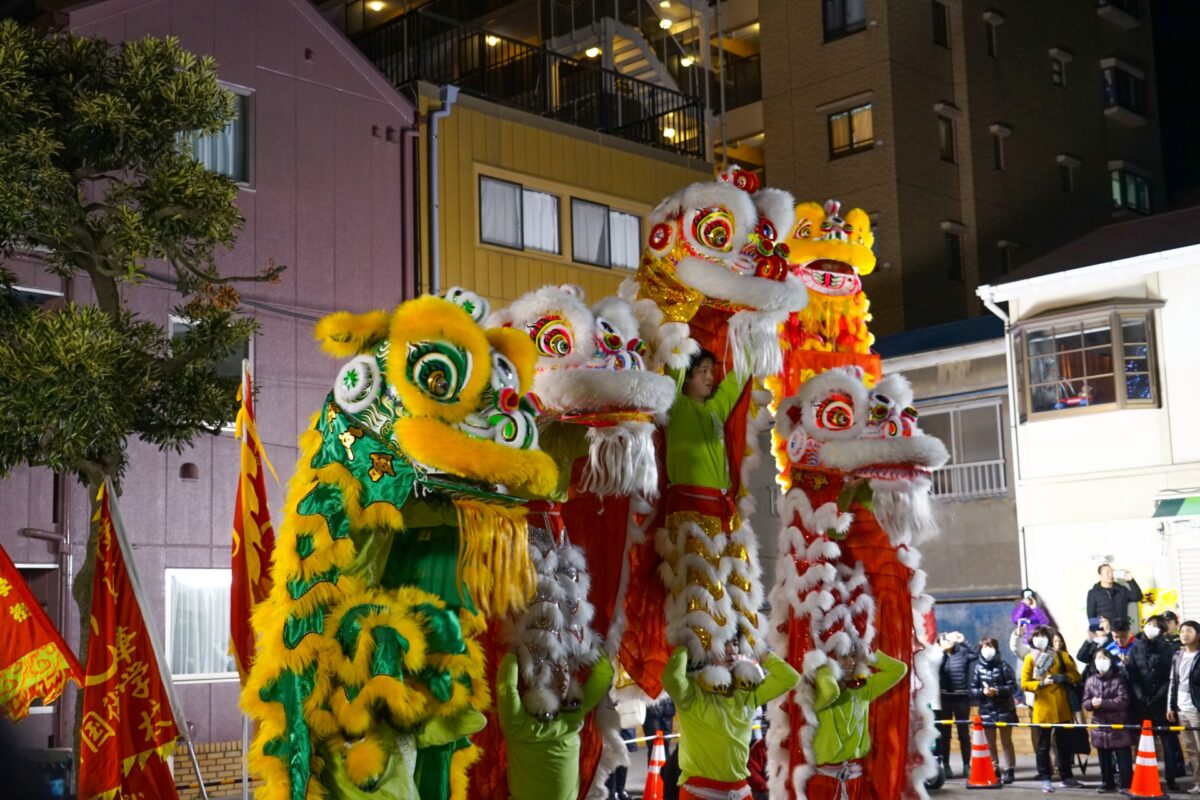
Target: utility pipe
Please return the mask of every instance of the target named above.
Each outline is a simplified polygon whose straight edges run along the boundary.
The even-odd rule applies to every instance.
[[[438,182],[439,178],[439,122],[449,116],[458,97],[459,87],[452,85],[442,86],[439,93],[442,106],[429,116],[429,154],[428,158],[429,170],[429,229],[430,277],[429,294],[436,294],[441,290],[440,239],[440,214]]]

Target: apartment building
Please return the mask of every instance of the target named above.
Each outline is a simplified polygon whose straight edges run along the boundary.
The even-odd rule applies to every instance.
[[[806,198],[832,196],[872,212],[880,267],[870,281],[875,332],[885,335],[983,314],[973,288],[1118,217],[1151,214],[1165,203],[1153,74],[1153,47],[1148,5],[1140,0],[1101,0],[1085,3],[1033,3],[936,0],[889,3],[878,0],[824,0],[820,3],[767,2],[760,2],[762,81],[767,161],[771,182]]]

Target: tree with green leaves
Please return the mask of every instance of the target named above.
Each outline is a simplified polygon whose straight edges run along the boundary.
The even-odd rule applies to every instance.
[[[219,375],[215,365],[252,335],[256,323],[240,313],[235,281],[277,281],[283,268],[270,264],[255,276],[223,276],[214,261],[218,249],[231,247],[244,222],[236,205],[237,184],[199,164],[191,154],[188,133],[219,133],[234,115],[233,96],[218,84],[215,61],[186,52],[174,38],[147,38],[118,45],[62,32],[41,32],[7,21],[0,23],[0,421],[0,478],[22,464],[77,475],[94,495],[106,478],[119,485],[132,436],[164,449],[183,450],[203,434],[217,431],[235,415],[238,379]],[[90,287],[96,303],[41,307],[23,302],[5,262],[32,259],[50,273],[76,282],[83,297]],[[189,332],[172,340],[169,331],[130,312],[128,292],[152,276],[169,278],[184,298],[176,312],[191,323]]]

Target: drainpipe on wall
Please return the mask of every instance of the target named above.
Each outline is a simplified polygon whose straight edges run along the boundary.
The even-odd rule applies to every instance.
[[[1013,462],[1013,492],[1018,532],[1019,557],[1022,587],[1030,586],[1025,530],[1021,520],[1021,507],[1017,490],[1021,475],[1021,463],[1017,430],[1019,422],[1019,411],[1020,399],[1016,395],[1015,367],[1011,337],[1011,321],[1009,315],[995,301],[991,286],[984,285],[977,288],[976,292],[987,309],[1004,323],[1006,375],[1008,401],[1010,450]]]
[[[403,224],[406,235],[405,254],[406,264],[412,271],[411,295],[402,298],[406,300],[421,295],[421,284],[419,226],[419,160],[417,146],[419,135],[419,124],[414,118],[413,126],[402,129],[400,139],[402,172],[408,175],[407,185],[402,190]]]
[[[429,294],[436,294],[441,290],[440,239],[440,215],[438,181],[439,177],[438,163],[439,149],[439,121],[449,116],[459,94],[459,88],[452,85],[442,86],[439,93],[442,106],[429,116],[429,153],[428,157],[429,171],[429,231],[430,275]]]

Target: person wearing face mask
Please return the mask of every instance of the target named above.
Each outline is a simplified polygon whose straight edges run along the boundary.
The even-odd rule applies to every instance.
[[[1038,626],[1031,637],[1032,651],[1026,656],[1022,670],[1021,685],[1024,690],[1034,694],[1032,723],[1072,723],[1072,711],[1068,695],[1067,684],[1080,682],[1080,677],[1074,661],[1068,653],[1054,650],[1051,645],[1054,631],[1046,626]],[[1071,760],[1071,744],[1064,728],[1039,730],[1036,752],[1038,774],[1044,793],[1053,793],[1050,752],[1052,740],[1057,750],[1061,780],[1064,787],[1081,787],[1080,783],[1073,778]]]
[[[1132,700],[1127,678],[1119,664],[1105,651],[1098,651],[1092,663],[1092,673],[1084,682],[1083,707],[1092,714],[1092,722],[1100,724],[1125,724],[1134,722],[1130,713]],[[1131,748],[1137,743],[1138,733],[1135,727],[1119,730],[1099,728],[1091,730],[1091,740],[1099,755],[1102,784],[1098,791],[1103,793],[1129,789],[1132,778],[1132,759]]]
[[[960,632],[952,631],[943,635],[939,642],[944,655],[939,673],[942,718],[968,721],[971,717],[970,682],[974,664],[978,654]],[[970,730],[968,725],[938,725],[939,737],[937,743],[937,753],[942,763],[947,778],[953,777],[949,762],[951,745],[951,727],[956,728],[964,776],[969,774],[970,755],[971,751]]]
[[[1097,652],[1106,648],[1111,640],[1109,620],[1105,617],[1101,617],[1099,622],[1090,626],[1088,638],[1081,646],[1076,655],[1076,664],[1083,667],[1082,677],[1085,682],[1093,674],[1094,670],[1092,663]]]
[[[1168,694],[1169,703],[1168,720],[1172,723],[1195,729],[1200,728],[1200,652],[1200,623],[1190,620],[1182,623],[1179,629],[1180,647],[1174,657]],[[1183,740],[1187,747],[1193,776],[1197,783],[1189,790],[1189,794],[1200,794],[1200,730],[1185,731]]]
[[[999,644],[995,638],[987,637],[980,640],[979,659],[975,662],[970,685],[971,698],[979,706],[979,713],[984,722],[996,722],[1015,723],[1017,719],[1014,698],[1017,691],[1017,682],[1013,668],[999,656]],[[994,770],[1001,775],[1002,784],[1010,784],[1014,782],[1015,758],[1011,727],[984,727]],[[1000,772],[997,744],[997,736],[1002,746],[1004,757],[1003,773]]]
[[[1133,694],[1136,719],[1149,719],[1157,726],[1166,726],[1171,667],[1174,654],[1170,644],[1162,636],[1167,624],[1160,614],[1147,619],[1142,633],[1136,636],[1127,658],[1127,669]],[[1183,773],[1182,754],[1178,737],[1176,733],[1161,733],[1159,737],[1167,788],[1177,791],[1176,778]]]

